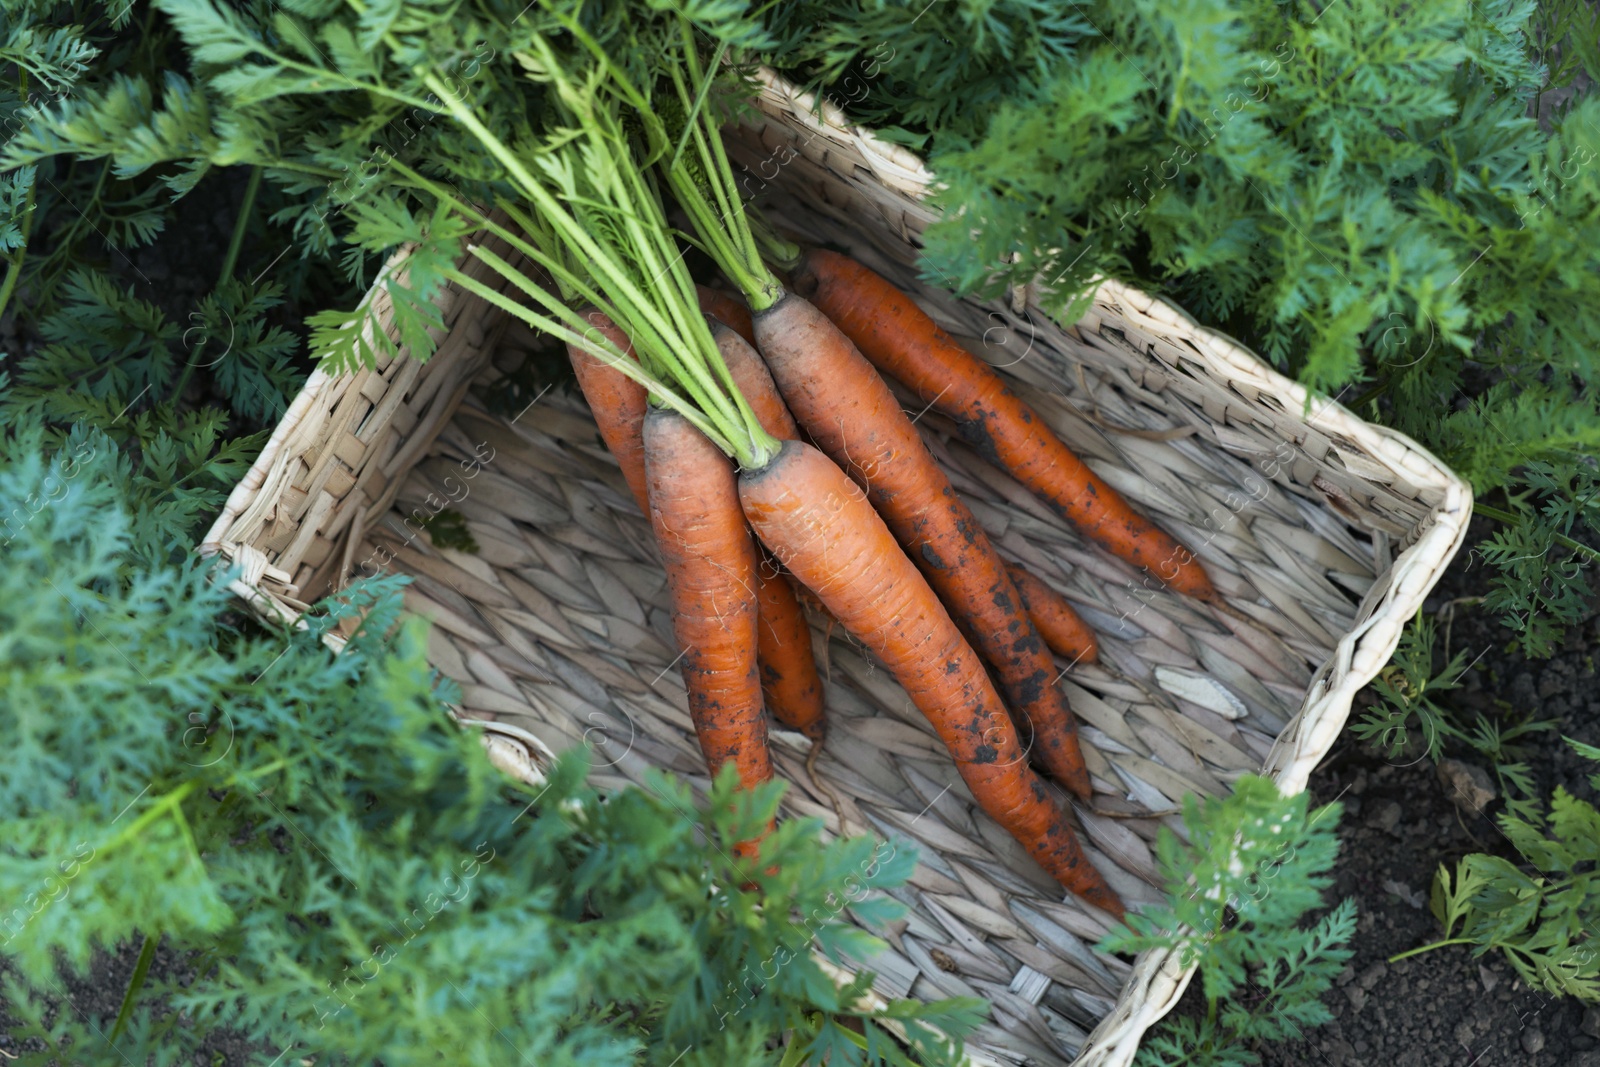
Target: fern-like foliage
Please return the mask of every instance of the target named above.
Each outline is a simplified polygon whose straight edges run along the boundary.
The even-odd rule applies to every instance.
[[[871,976],[837,988],[811,954],[868,959],[879,943],[844,917],[880,924],[901,910],[884,892],[910,875],[912,847],[860,838],[823,845],[816,820],[785,820],[767,840],[761,862],[734,859],[733,843],[754,838],[775,812],[783,785],[740,792],[735,776],[720,778],[703,813],[685,784],[657,775],[645,787],[602,796],[587,787],[584,750],[568,753],[539,788],[514,785],[488,763],[477,736],[449,719],[442,701],[453,694],[425,661],[426,638],[415,623],[399,626],[399,578],[350,589],[309,632],[263,633],[226,626],[227,592],[199,563],[153,564],[133,554],[148,516],[132,506],[114,449],[46,451],[38,429],[7,441],[0,471],[0,514],[10,519],[0,570],[0,739],[11,756],[0,769],[0,943],[14,974],[4,990],[17,1042],[42,1044],[15,1061],[29,1066],[102,1058],[107,1040],[133,1063],[188,1058],[218,1025],[244,1032],[263,1053],[337,1063],[498,1062],[506,1057],[597,1066],[775,1062],[768,1044],[787,1032],[793,1046],[838,1063],[954,1063],[957,1039],[977,1021],[974,1003],[897,1004],[881,1014],[907,1026],[909,1050],[853,1005]],[[156,982],[136,992],[126,1023],[59,1009],[61,981],[87,968],[93,950],[153,937],[192,963],[193,980]],[[344,655],[331,656],[319,632],[358,612],[363,620]],[[846,1014],[865,1019],[871,1048],[840,1022]]]
[[[1418,732],[1427,758],[1438,761],[1447,738],[1465,736],[1446,708],[1436,702],[1437,694],[1457,688],[1466,666],[1466,653],[1459,650],[1442,671],[1434,673],[1434,648],[1436,629],[1434,620],[1419,610],[1411,625],[1403,632],[1392,663],[1371,683],[1380,705],[1363,713],[1362,719],[1351,727],[1353,733],[1390,759],[1412,746],[1414,729]]]
[[[981,138],[986,116],[1003,101],[1036,86],[1077,60],[1080,48],[1096,36],[1094,13],[1087,9],[1040,0],[1001,0],[983,3],[932,4],[922,2],[841,4],[809,2],[775,5],[769,23],[779,40],[772,51],[797,70],[805,84],[873,126],[879,135],[913,145],[925,142],[932,131],[940,139]]]
[[[1459,651],[1442,670],[1434,674],[1435,621],[1420,611],[1403,633],[1392,664],[1383,669],[1371,685],[1380,702],[1351,727],[1353,733],[1390,760],[1413,748],[1420,737],[1422,754],[1437,764],[1449,740],[1468,745],[1492,765],[1508,812],[1525,816],[1536,811],[1537,805],[1525,737],[1555,728],[1554,720],[1537,720],[1530,711],[1514,722],[1478,714],[1470,725],[1447,704],[1437,701],[1438,694],[1456,689],[1467,667],[1465,651]]]
[[[1547,812],[1526,809],[1522,814],[1503,813],[1497,822],[1521,858],[1521,866],[1500,857],[1475,852],[1461,860],[1454,871],[1442,864],[1434,883],[1430,907],[1444,928],[1444,940],[1413,951],[1418,952],[1448,944],[1471,943],[1475,957],[1498,949],[1531,987],[1559,996],[1600,1002],[1600,957],[1593,934],[1600,921],[1600,813],[1593,805],[1557,786]],[[1580,755],[1600,760],[1600,749],[1566,739]],[[1600,788],[1600,774],[1590,782]]]
[[[30,87],[47,95],[58,95],[73,89],[100,51],[86,36],[81,25],[50,25],[30,17],[30,4],[7,5],[10,10],[4,25],[4,39],[0,43],[0,63],[13,65],[19,73],[25,76]]]
[[[115,466],[142,518],[133,535],[132,555],[144,561],[165,560],[183,554],[247,469],[265,435],[231,433],[236,416],[217,408],[184,411],[167,398],[176,378],[189,362],[209,364],[239,416],[265,424],[282,414],[302,375],[287,359],[294,340],[279,326],[265,326],[263,315],[277,303],[276,288],[269,284],[254,288],[231,282],[203,302],[186,331],[153,304],[101,273],[77,270],[64,283],[62,305],[36,326],[44,345],[4,373],[7,387],[0,394],[0,427],[16,432],[48,429],[47,441],[62,451],[98,455]]]
[[[1126,927],[1113,931],[1100,946],[1113,951],[1177,950],[1185,965],[1197,964],[1207,1009],[1200,1018],[1177,1017],[1144,1040],[1137,1062],[1143,1067],[1240,1067],[1259,1062],[1247,1042],[1302,1037],[1302,1030],[1332,1019],[1319,999],[1352,953],[1348,946],[1356,921],[1354,901],[1346,899],[1310,928],[1300,928],[1306,914],[1320,906],[1338,848],[1335,830],[1341,807],[1335,802],[1310,812],[1308,796],[1282,797],[1271,779],[1244,775],[1229,798],[1186,799],[1184,817],[1189,843],[1164,830],[1158,843],[1158,856],[1166,883],[1167,905],[1128,918]]]

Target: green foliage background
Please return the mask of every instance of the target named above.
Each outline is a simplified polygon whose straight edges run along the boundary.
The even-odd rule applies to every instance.
[[[881,943],[845,919],[879,924],[904,910],[881,892],[910,876],[915,849],[862,837],[822,845],[816,820],[786,820],[768,839],[758,868],[732,857],[733,842],[751,839],[775,814],[783,783],[743,793],[730,769],[699,811],[688,785],[665,777],[603,798],[584,785],[588,759],[581,748],[559,762],[543,788],[515,785],[489,764],[477,738],[446,715],[453,690],[428,666],[420,623],[399,626],[401,578],[371,579],[346,591],[309,630],[267,634],[229,620],[227,592],[194,560],[175,565],[138,559],[135,531],[150,519],[118,487],[119,452],[108,436],[89,429],[47,461],[37,429],[7,442],[0,472],[0,512],[14,517],[0,579],[0,741],[10,756],[0,774],[0,947],[11,967],[4,988],[13,1039],[38,1043],[11,1062],[187,1062],[219,1025],[247,1035],[265,1064],[281,1053],[333,1063],[435,1064],[442,1052],[476,1064],[516,1058],[571,1065],[777,1063],[776,1036],[792,1031],[791,1051],[840,1063],[946,1063],[953,1054],[927,1025],[962,1035],[978,1020],[973,1001],[894,1005],[870,1017],[898,1019],[919,1051],[915,1061],[875,1022],[861,1039],[838,1022],[871,983],[867,973],[840,990],[810,955],[813,942],[837,963],[868,959]],[[125,1019],[93,1018],[63,998],[65,980],[86,973],[93,950],[141,940],[180,952],[193,972],[130,993]],[[337,658],[319,640],[342,618],[365,610],[364,623]]]

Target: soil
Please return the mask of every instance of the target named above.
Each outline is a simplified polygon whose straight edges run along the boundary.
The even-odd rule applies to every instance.
[[[124,994],[135,969],[141,945],[135,941],[120,945],[116,954],[96,952],[87,973],[80,979],[69,978],[61,990],[66,995],[52,1006],[55,1011],[62,1010],[62,1001],[80,1022],[86,1021],[108,1034],[122,1004]],[[199,1048],[190,1058],[175,1061],[182,1067],[256,1067],[269,1064],[278,1050],[253,1042],[240,1032],[207,1025]],[[148,991],[156,985],[167,982],[187,984],[198,977],[189,957],[160,945],[154,953],[141,1003],[148,1003]],[[12,1053],[42,1050],[45,1046],[35,1038],[19,1042],[9,1034],[16,1022],[0,1009],[0,1054],[0,1064]],[[104,1047],[79,1050],[84,1059],[73,1059],[72,1064],[101,1064],[131,1067],[125,1056],[108,1041]],[[0,980],[11,980],[12,974],[0,963]],[[177,1025],[186,1028],[193,1025],[185,1013]],[[300,1064],[299,1058],[286,1063]],[[275,1067],[288,1067],[282,1061]]]
[[[1446,946],[1390,965],[1387,958],[1440,939],[1442,930],[1426,906],[1435,871],[1473,851],[1518,858],[1492,817],[1504,809],[1503,796],[1474,817],[1451,801],[1431,762],[1415,750],[1387,760],[1347,733],[1309,785],[1316,804],[1338,799],[1345,805],[1336,883],[1327,895],[1329,904],[1354,896],[1360,916],[1352,960],[1323,999],[1335,1021],[1305,1032],[1302,1039],[1266,1045],[1255,1050],[1264,1067],[1600,1067],[1600,1009],[1528,989],[1498,951],[1474,958],[1472,946]],[[1593,684],[1600,641],[1600,616],[1592,613],[1550,660],[1528,660],[1510,646],[1510,631],[1475,606],[1458,604],[1449,631],[1451,650],[1466,648],[1471,662],[1458,688],[1438,700],[1468,723],[1478,714],[1510,724],[1527,715],[1556,721],[1555,729],[1534,735],[1525,756],[1539,797],[1546,799],[1558,784],[1580,798],[1600,803],[1587,778],[1600,769],[1559,741],[1561,735],[1600,745],[1600,693]],[[1482,595],[1487,572],[1469,549],[1488,535],[1491,526],[1475,519],[1466,546],[1423,606],[1435,615],[1454,599]],[[1493,778],[1493,768],[1468,746],[1446,746],[1446,755],[1479,766]],[[1184,1012],[1204,1010],[1196,981],[1176,1010]],[[1435,663],[1445,664],[1445,626],[1441,625]],[[1353,716],[1372,700],[1363,692]]]

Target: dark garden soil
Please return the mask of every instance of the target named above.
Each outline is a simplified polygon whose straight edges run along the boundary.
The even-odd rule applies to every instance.
[[[114,955],[97,951],[87,974],[81,979],[69,979],[57,992],[51,1011],[68,1010],[81,1021],[88,1020],[100,1028],[108,1040],[94,1048],[78,1049],[69,1067],[100,1065],[107,1067],[145,1067],[131,1062],[108,1039],[141,952],[139,943],[125,943]],[[243,1033],[207,1025],[201,1048],[191,1059],[174,1061],[181,1067],[253,1067],[268,1064],[280,1050],[250,1041]],[[187,956],[159,946],[153,957],[140,1003],[148,1004],[151,987],[170,982],[185,986],[198,976]],[[38,1051],[46,1047],[35,1038],[21,1043],[9,1035],[16,1022],[0,1010],[0,1050]],[[301,1059],[283,1059],[275,1067],[301,1064]],[[9,980],[13,977],[0,965],[0,979]],[[185,1016],[177,1025],[187,1028],[192,1025]]]
[[[1411,752],[1387,761],[1347,734],[1310,782],[1315,803],[1339,799],[1345,804],[1337,880],[1327,899],[1356,898],[1361,915],[1352,960],[1324,1000],[1336,1020],[1293,1041],[1259,1049],[1262,1064],[1276,1067],[1600,1067],[1600,1010],[1530,990],[1498,952],[1474,958],[1471,946],[1448,946],[1389,965],[1387,958],[1439,939],[1441,929],[1426,905],[1435,870],[1473,851],[1518,858],[1491,817],[1503,809],[1503,797],[1474,817],[1454,805],[1430,761]],[[1594,661],[1600,650],[1600,617],[1592,615],[1549,661],[1532,661],[1508,648],[1510,632],[1473,605],[1458,604],[1450,630],[1451,650],[1466,648],[1474,662],[1461,679],[1461,689],[1443,694],[1439,701],[1470,723],[1478,713],[1510,723],[1527,716],[1556,720],[1556,729],[1534,735],[1525,756],[1541,798],[1559,786],[1592,802],[1598,799],[1586,779],[1598,769],[1559,740],[1561,734],[1600,745],[1600,692]],[[1456,598],[1481,596],[1487,575],[1469,548],[1487,535],[1490,524],[1478,519],[1460,556],[1424,605],[1433,614]],[[1470,749],[1445,753],[1494,771]],[[1195,982],[1179,1010],[1203,1007]],[[1444,625],[1440,625],[1436,663],[1443,664]]]

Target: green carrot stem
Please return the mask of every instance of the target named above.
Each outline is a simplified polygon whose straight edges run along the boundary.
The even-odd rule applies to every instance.
[[[600,135],[601,144],[616,148],[615,166],[605,172],[604,189],[610,198],[625,208],[620,217],[627,247],[659,299],[658,311],[667,319],[667,328],[649,318],[641,320],[619,293],[615,319],[629,331],[637,353],[667,366],[669,375],[683,385],[728,440],[750,440],[750,447],[737,449],[741,460],[775,453],[779,443],[766,434],[726,367],[693,296],[694,286],[683,257],[675,246],[653,180],[636,166],[613,117],[586,106],[580,121]],[[547,69],[554,69],[553,59],[544,60]]]
[[[97,854],[102,855],[137,837],[142,831],[169,810],[182,802],[185,797],[199,787],[199,783],[193,779],[178,786],[171,791],[157,798],[152,807],[130,823],[123,831],[97,850]]]
[[[593,351],[597,343],[591,338],[592,328],[582,317],[524,275],[491,250],[474,245],[470,252],[556,316],[565,320],[564,328],[582,338],[576,342],[580,348]],[[708,418],[722,424],[724,419],[732,419],[721,397],[716,396],[715,383],[700,380],[703,375],[688,373],[689,369],[670,348],[656,355],[658,360],[666,364],[667,375],[688,391],[691,400],[702,408]],[[642,373],[651,381],[640,380],[653,389],[660,386],[660,376],[645,369]]]
[[[160,933],[148,933],[145,937],[133,972],[127,986],[108,1042],[113,1042],[120,1037],[131,1017],[138,995],[145,983],[160,937]]]
[[[34,167],[34,179],[27,183],[27,200],[22,205],[22,221],[18,228],[18,242],[11,252],[11,261],[5,268],[5,282],[0,282],[0,315],[5,315],[5,306],[11,302],[11,292],[16,286],[16,281],[22,274],[22,261],[27,258],[27,236],[34,227],[34,190],[38,188],[38,167]],[[27,99],[27,67],[18,66],[18,99]]]
[[[742,290],[753,311],[761,311],[775,303],[783,290],[763,260],[761,249],[753,236],[720,133],[707,109],[696,106],[697,99],[676,69],[669,71],[672,85],[689,118],[686,134],[704,178],[703,184],[682,160],[666,169],[670,186],[719,268]],[[684,62],[691,85],[711,80],[710,73],[702,77],[689,22],[680,18]]]
[[[704,410],[703,416],[657,380],[653,393],[685,415],[725,451],[745,465],[762,464],[777,450],[778,442],[765,433],[736,387],[692,298],[692,280],[671,242],[654,190],[646,187],[627,147],[613,154],[609,191],[620,197],[628,251],[652,272],[643,286],[617,254],[598,240],[461,99],[455,98],[435,73],[418,66],[416,73],[452,116],[485,147],[546,224],[540,234],[588,269],[596,289],[612,299],[598,302],[628,332],[642,358],[680,370],[671,376],[691,393]],[[577,91],[553,62],[547,64],[566,103],[598,146],[610,150],[625,143],[613,118],[595,113],[591,96]],[[595,346],[583,332],[534,312],[456,271],[451,274],[465,288],[539,327],[554,326],[554,336],[592,350]],[[530,258],[575,291],[587,288],[550,248]],[[502,260],[498,269],[527,292],[532,283]],[[620,90],[632,90],[622,72],[602,57]],[[560,318],[572,312],[553,298],[540,303]],[[622,372],[643,375],[645,369],[628,360]],[[649,291],[666,275],[673,283],[657,290],[655,300]],[[492,252],[479,248],[472,251],[487,263]],[[599,52],[593,41],[580,34],[589,50]],[[392,35],[385,35],[391,49],[399,50]],[[358,12],[362,0],[347,0]]]
[[[9,256],[9,261],[4,279],[0,284],[0,315],[3,315],[20,276],[27,252],[27,246],[35,213],[37,180],[36,169],[26,195],[21,223],[18,228],[20,233],[18,245]]]
[[[664,365],[664,374],[652,367],[639,374],[630,373],[633,363],[617,368],[658,393],[666,391],[663,377],[678,383],[718,433],[709,435],[715,441],[733,443],[724,450],[746,464],[764,465],[781,445],[765,432],[734,381],[699,312],[697,329],[705,333],[709,355],[702,361],[682,361],[670,346],[657,354],[656,362]],[[566,333],[556,335],[587,350],[603,349],[596,353],[610,362],[627,357],[608,342],[597,343],[588,323],[488,248],[474,247],[472,253],[565,323]],[[721,388],[706,374],[707,369],[723,382]],[[539,316],[542,320],[551,321],[549,316]]]
[[[572,270],[561,245],[532,217],[510,204],[502,202],[497,205],[522,232],[501,225],[477,208],[461,200],[447,189],[396,160],[389,164],[409,180],[481,227],[503,240],[550,275],[564,301],[570,304],[575,298],[596,307],[609,314],[609,302],[591,286],[586,277]],[[548,248],[529,243],[524,234],[538,235],[547,242]]]
[[[802,254],[800,246],[779,236],[759,211],[752,209],[747,209],[747,218],[752,233],[767,260],[786,270],[791,270],[798,265]]]
[[[708,100],[714,79],[696,77],[700,87],[695,96],[692,105],[686,110],[684,135],[680,137],[666,165],[669,170],[677,166],[683,150],[689,142],[688,132],[698,127],[697,119]],[[718,69],[727,50],[727,42],[719,42],[717,50],[711,61],[710,69]]]
[[[582,25],[570,16],[546,3],[541,3],[541,7],[552,16],[585,47],[607,72],[611,85],[622,93],[632,107],[644,116],[653,117],[648,99],[632,84],[622,69],[614,64],[610,56],[587,31]]]
[[[1431,943],[1390,957],[1387,962],[1392,963],[1438,948],[1450,945],[1476,943],[1470,938],[1452,938]]]
[[[709,177],[719,205],[724,211],[734,237],[752,270],[759,277],[770,277],[762,262],[760,247],[754,239],[719,128],[706,111],[695,109],[692,113],[697,145],[710,156]],[[687,21],[680,21],[685,41],[686,61],[693,81],[701,81],[697,56]],[[709,75],[704,80],[709,87]]]
[[[219,275],[219,285],[231,277],[236,267],[255,201],[261,185],[264,167],[258,163],[252,169],[243,197],[239,213]]]
[[[625,306],[630,332],[638,334],[640,326],[646,326],[659,337],[671,332],[654,304],[615,260],[527,169],[518,157],[460,101],[449,99],[447,90],[438,77],[430,72],[421,74],[425,84],[446,101],[452,115],[475,136],[510,175],[519,192],[530,200],[549,224],[556,237],[566,243],[588,267],[601,287],[611,294],[620,310]]]
[[[264,165],[258,164],[252,168],[241,203],[218,279],[218,288],[231,278],[236,267],[263,177]],[[198,364],[198,358],[206,345],[209,336],[203,333],[194,351],[188,359],[172,392],[173,400],[180,400]]]
[[[586,335],[548,316],[541,314],[458,270],[452,268],[444,272],[455,284],[564,343],[585,349],[605,360],[610,367],[645,386],[653,401],[671,408],[686,418],[721,450],[745,464],[755,462],[756,456],[748,449],[741,449],[720,432],[712,421],[670,387],[647,371],[606,339]],[[474,248],[474,255],[483,250]]]

